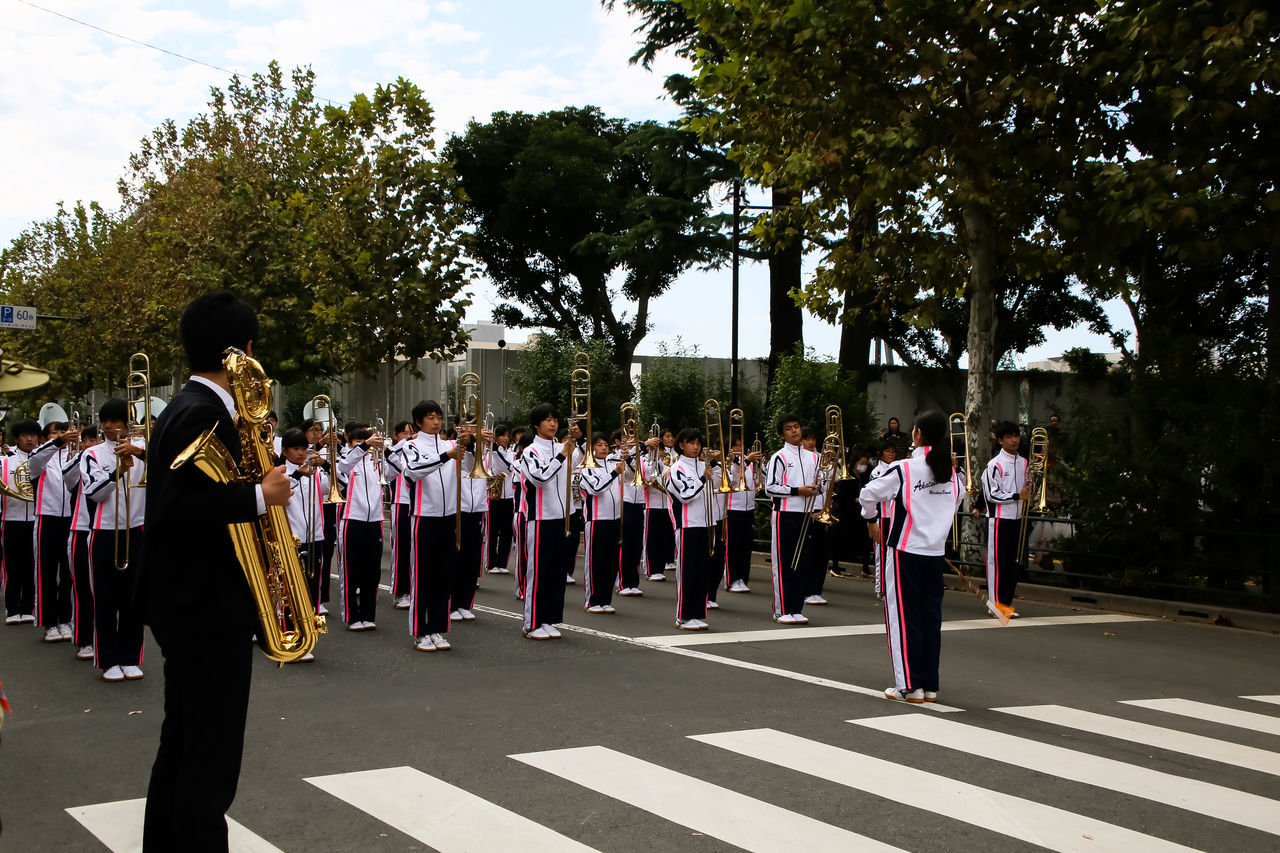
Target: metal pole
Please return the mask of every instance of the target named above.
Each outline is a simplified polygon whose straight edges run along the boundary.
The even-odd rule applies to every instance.
[[[741,193],[742,185],[740,180],[734,180],[733,185],[733,214],[731,258],[732,262],[732,276],[731,321],[732,331],[731,360],[731,408],[739,407],[739,259]]]

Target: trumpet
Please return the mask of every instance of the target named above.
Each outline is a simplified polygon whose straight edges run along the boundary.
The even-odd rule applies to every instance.
[[[570,379],[570,409],[569,420],[570,430],[579,421],[585,419],[586,423],[585,435],[589,444],[591,433],[590,382],[590,358],[588,353],[578,352],[575,356]],[[564,505],[564,528],[566,538],[572,535],[571,519],[574,489],[573,462],[572,453],[566,461],[566,487]],[[594,460],[594,453],[588,451],[584,456],[582,467],[598,467]]]
[[[644,486],[651,488],[656,488],[665,493],[665,488],[659,475],[651,478],[644,477]],[[660,457],[660,450],[656,447],[649,452],[648,461],[651,468],[656,471],[659,465]],[[650,438],[661,438],[661,428],[656,416],[650,428]],[[640,460],[638,458],[637,463],[638,478],[641,474]]]
[[[333,405],[329,396],[323,394],[314,396],[308,405],[312,412],[313,419],[317,421],[321,419],[322,410],[327,423],[326,433],[323,439],[329,452],[330,476],[330,491],[323,502],[327,504],[339,504],[346,503],[340,492],[336,470],[336,465],[338,453],[338,439]]]
[[[460,376],[457,382],[458,415],[457,426],[457,443],[461,443],[463,430],[470,429],[474,435],[474,445],[476,462],[470,477],[487,477],[488,473],[484,468],[479,454],[481,439],[476,430],[481,382],[480,377],[475,372],[468,372]],[[456,477],[455,548],[460,551],[462,542],[462,457],[456,460]],[[477,470],[482,471],[480,475],[475,474]]]
[[[825,479],[829,481],[834,478],[836,465],[836,454],[839,443],[839,436],[829,433],[824,439],[811,486],[815,492],[805,499],[801,528],[791,563],[791,570],[794,574],[799,568],[810,526],[813,517],[813,508],[816,502],[817,490]],[[828,514],[824,503],[824,512],[828,516],[826,523],[836,519]]]
[[[1017,562],[1021,563],[1026,557],[1030,514],[1034,512],[1039,515],[1045,515],[1047,511],[1047,486],[1046,467],[1049,438],[1046,429],[1038,427],[1032,430],[1027,471],[1027,482],[1030,486],[1030,497],[1022,502],[1022,507],[1017,555]]]
[[[710,449],[717,453],[721,463],[720,485],[714,490],[721,494],[733,491],[726,464],[725,443],[720,411],[721,407],[719,401],[709,398],[704,404],[704,423],[707,433],[707,444]],[[714,424],[715,441],[712,438],[712,428]]]
[[[68,423],[69,429],[79,432],[81,428],[81,424],[80,413],[76,410],[71,410],[70,417]],[[80,451],[81,447],[80,441],[77,437],[76,441],[68,442],[68,454],[73,456]]]
[[[630,447],[631,455],[635,462],[636,473],[630,485],[636,487],[644,486],[646,483],[640,463],[640,445],[636,434],[639,417],[639,410],[635,404],[628,402],[620,405],[620,415],[621,425],[619,447]]]

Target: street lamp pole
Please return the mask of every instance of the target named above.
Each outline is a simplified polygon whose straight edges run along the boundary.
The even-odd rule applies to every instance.
[[[731,370],[731,408],[739,407],[739,258],[741,195],[742,187],[741,180],[733,180],[733,223],[732,228],[731,279],[732,283],[731,314],[732,336],[731,355],[732,359]]]

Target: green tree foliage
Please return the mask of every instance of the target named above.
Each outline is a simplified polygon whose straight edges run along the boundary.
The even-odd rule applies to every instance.
[[[513,425],[527,425],[528,414],[533,407],[543,402],[550,402],[555,406],[563,421],[570,413],[570,378],[578,352],[585,352],[590,357],[592,429],[608,434],[620,426],[619,407],[629,396],[623,396],[623,384],[619,369],[613,359],[610,342],[597,338],[580,340],[566,333],[554,334],[545,333],[532,336],[526,349],[520,352],[519,366],[508,371],[509,384],[520,404],[512,419]]]
[[[494,320],[513,327],[545,327],[573,340],[601,339],[609,342],[609,356],[622,378],[618,394],[629,392],[629,366],[636,346],[648,331],[650,304],[686,268],[715,261],[727,251],[719,217],[711,213],[708,191],[726,167],[721,157],[701,146],[693,134],[653,122],[634,123],[606,117],[595,107],[565,109],[541,114],[495,113],[488,124],[470,123],[465,134],[450,140],[444,152],[453,161],[467,197],[467,220],[471,227],[469,253],[483,263],[504,302],[494,310]]]
[[[161,367],[174,362],[177,319],[187,300],[200,293],[223,287],[235,291],[258,309],[263,331],[254,352],[282,382],[374,369],[380,363],[403,356],[412,371],[423,354],[447,359],[466,347],[461,325],[470,273],[456,235],[462,223],[456,181],[434,151],[432,111],[418,87],[403,79],[357,96],[345,107],[321,107],[312,96],[312,72],[296,70],[288,81],[274,62],[265,74],[232,79],[226,90],[213,90],[207,111],[180,128],[170,120],[143,139],[120,185],[123,207],[119,216],[64,214],[31,230],[4,254],[7,298],[27,297],[43,311],[67,305],[68,287],[86,293],[84,335],[35,344],[49,352],[63,345],[70,370],[119,363],[120,356],[141,348],[158,354]]]
[[[845,447],[851,449],[866,442],[870,425],[866,394],[858,390],[856,379],[842,372],[837,362],[820,359],[812,349],[804,351],[799,350],[783,357],[779,364],[761,437],[766,447],[772,452],[782,446],[777,430],[777,419],[784,414],[796,414],[804,427],[812,427],[819,436],[819,445],[826,429],[826,410],[829,405],[840,405],[843,422]]]
[[[725,369],[707,372],[705,363],[696,346],[688,346],[678,337],[672,344],[658,344],[659,355],[647,362],[640,377],[637,397],[642,419],[640,434],[647,437],[650,428],[656,419],[662,429],[670,428],[677,432],[684,427],[694,427],[705,431],[704,403],[715,398],[720,404],[720,415],[726,443],[730,441],[729,435],[731,406],[730,383]],[[764,431],[759,425],[764,410],[760,391],[741,381],[739,391],[739,406],[743,411],[743,422],[747,432],[745,441],[749,446],[756,430]]]

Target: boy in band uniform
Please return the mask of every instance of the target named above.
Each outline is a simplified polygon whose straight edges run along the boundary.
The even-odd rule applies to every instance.
[[[73,582],[70,568],[68,542],[71,528],[72,498],[65,481],[64,470],[70,458],[74,457],[70,443],[79,440],[79,430],[68,430],[65,423],[49,422],[44,429],[45,442],[35,449],[28,460],[32,482],[36,484],[36,509],[37,513],[35,550],[37,581],[37,621],[45,630],[44,642],[71,641],[73,634],[71,622],[73,614]]]
[[[583,501],[580,489],[574,488],[572,492],[572,505],[569,541],[563,552],[564,569],[566,574],[566,584],[571,585],[576,583],[574,575],[576,560],[583,539],[584,525]],[[582,440],[574,444],[573,471],[580,472],[586,459],[587,448]],[[569,430],[561,430],[559,434],[562,441],[568,434]]]
[[[626,467],[622,475],[624,480],[622,513],[623,543],[620,559],[619,596],[641,596],[639,569],[644,554],[647,513],[646,509],[647,489],[644,485],[633,485],[636,475],[637,466],[642,466],[647,449],[646,444],[635,448],[619,446],[619,454]],[[660,440],[652,437],[649,441],[655,450],[660,444]]]
[[[528,564],[527,534],[528,526],[528,486],[524,468],[524,453],[532,443],[534,436],[532,432],[523,430],[515,443],[516,449],[513,460],[510,478],[513,482],[514,493],[513,506],[513,539],[517,557],[517,565],[515,577],[515,596],[523,602]]]
[[[674,444],[674,436],[670,430],[664,430],[661,439],[662,443],[655,462],[647,453],[641,461],[646,480],[654,484],[645,488],[646,499],[645,570],[648,581],[661,582],[666,580],[665,571],[675,566],[671,561],[674,555],[674,538],[670,512],[670,499],[664,490],[665,475],[668,468],[668,460],[675,461],[676,453],[667,442],[669,437]]]
[[[488,465],[490,473],[501,478],[501,487],[497,497],[489,500],[489,524],[487,565],[489,573],[500,574],[509,574],[508,565],[513,538],[514,512],[514,489],[512,471],[514,456],[511,446],[513,435],[508,424],[498,424],[494,430],[494,442],[488,453]]]
[[[884,567],[886,559],[885,544],[888,540],[886,534],[893,521],[894,504],[891,500],[879,503],[877,515],[869,521],[878,527],[880,534],[879,541],[872,540],[875,572],[874,579],[874,592],[878,601],[884,601]],[[896,446],[892,442],[884,441],[879,445],[877,465],[870,471],[868,482],[879,478],[885,474],[896,460]]]
[[[139,486],[144,469],[144,448],[126,432],[128,415],[126,401],[113,398],[102,405],[98,417],[106,440],[83,453],[81,463],[82,486],[93,515],[89,545],[91,579],[95,602],[95,661],[105,681],[116,682],[143,678],[141,667],[143,624],[134,595],[144,556],[143,524],[147,489]]]
[[[561,635],[554,624],[562,621],[566,578],[564,569],[565,557],[571,546],[571,538],[565,535],[564,518],[572,512],[572,497],[569,492],[571,478],[569,464],[578,450],[579,428],[575,424],[561,442],[555,441],[560,421],[555,409],[548,403],[542,403],[531,410],[531,424],[534,434],[532,442],[522,455],[526,487],[526,541],[528,565],[525,582],[523,635],[534,640],[559,639]]]
[[[1028,461],[1018,454],[1021,432],[1015,423],[1003,421],[995,425],[994,434],[1001,449],[987,466],[982,475],[982,486],[988,521],[987,554],[987,581],[989,597],[1011,609],[1016,589],[1018,568],[1018,543],[1023,503],[1030,495],[1027,473]]]
[[[584,611],[591,613],[613,614],[612,595],[614,587],[618,581],[621,553],[619,538],[621,530],[622,478],[626,467],[619,455],[610,453],[608,442],[604,434],[596,431],[590,445],[599,467],[582,469],[579,480],[584,503],[586,558],[584,581]]]
[[[671,500],[670,515],[675,532],[677,595],[676,625],[683,630],[706,630],[708,591],[711,582],[713,557],[711,551],[714,521],[715,488],[720,467],[699,460],[702,450],[701,434],[694,428],[684,428],[676,439],[680,455],[669,470],[666,479],[667,493]]]
[[[80,451],[69,458],[63,469],[64,484],[71,498],[73,510],[68,548],[72,577],[74,612],[73,644],[77,647],[77,660],[94,660],[93,636],[94,630],[94,599],[92,587],[89,548],[90,527],[92,512],[82,486],[81,459],[86,451],[100,442],[98,427],[91,424],[82,430],[80,436]]]
[[[6,624],[35,623],[36,576],[34,546],[36,515],[36,504],[32,501],[24,501],[5,494],[3,501],[3,562],[2,567],[5,592]],[[19,470],[30,471],[29,455],[35,450],[41,435],[39,424],[32,419],[18,421],[12,428],[14,444],[9,455],[0,460],[0,476],[9,489],[17,491]],[[30,476],[33,489],[36,477]]]
[[[743,453],[742,438],[735,436],[732,443],[731,454],[734,460],[731,471],[731,484],[736,485],[740,477],[747,489],[730,492],[727,513],[727,539],[725,551],[725,579],[728,591],[732,593],[750,593],[748,585],[751,555],[754,537],[755,502],[761,456],[757,453]]]
[[[462,535],[451,597],[450,621],[473,621],[475,617],[473,610],[476,590],[487,556],[486,538],[489,534],[489,512],[488,479],[469,476],[475,465],[475,436],[467,435],[461,440],[466,452],[462,461],[462,519],[461,523]],[[481,431],[487,442],[493,438],[492,431]]]
[[[411,562],[413,522],[411,499],[413,484],[394,467],[388,464],[385,469],[384,477],[388,482],[392,498],[391,534],[392,538],[392,589],[393,601],[395,609],[408,610],[411,604],[412,566]],[[387,451],[388,458],[399,451],[413,436],[414,430],[411,422],[404,419],[393,426],[393,443]]]
[[[766,477],[765,491],[772,500],[771,527],[771,567],[773,586],[773,619],[781,624],[804,624],[809,621],[802,612],[805,593],[803,573],[810,543],[800,541],[806,499],[817,494],[813,484],[818,463],[818,454],[801,448],[802,430],[797,416],[789,413],[779,417],[776,427],[784,445],[770,460]],[[797,572],[790,570],[798,548],[800,549]]]
[[[352,424],[347,431],[352,444],[337,466],[338,481],[346,486],[346,502],[341,505],[338,535],[338,544],[342,598],[342,617],[352,632],[376,629],[376,605],[383,549],[382,526],[384,516],[380,465],[374,461],[373,452],[384,448],[384,437],[372,433],[368,426]]]
[[[319,456],[310,449],[305,433],[298,429],[290,429],[282,437],[282,450],[286,475],[289,480],[291,495],[286,511],[293,534],[299,541],[299,559],[306,576],[313,607],[318,605],[320,590],[320,575],[324,535],[323,505],[330,486],[327,472],[317,464]],[[300,661],[314,660],[313,653],[308,653]]]

